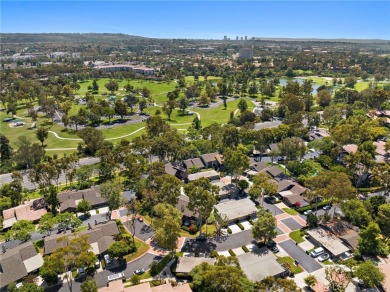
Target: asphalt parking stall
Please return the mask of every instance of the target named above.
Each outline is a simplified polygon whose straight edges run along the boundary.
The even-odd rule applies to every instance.
[[[278,243],[293,259],[298,261],[301,266],[309,273],[311,273],[322,268],[322,266],[314,259],[309,255],[308,255],[298,246],[291,240],[287,240],[280,243]]]

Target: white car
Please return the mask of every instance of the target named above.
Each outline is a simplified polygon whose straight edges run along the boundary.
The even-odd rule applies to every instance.
[[[303,214],[307,216],[308,215],[312,213],[314,211],[310,210],[308,210],[303,213]]]
[[[318,257],[318,261],[321,262],[323,262],[329,259],[330,257],[331,256],[327,253],[326,253],[322,254],[322,255]]]

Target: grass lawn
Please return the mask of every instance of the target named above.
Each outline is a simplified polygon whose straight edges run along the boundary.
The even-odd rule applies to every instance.
[[[282,264],[283,263],[289,268],[291,272],[295,274],[299,274],[299,273],[303,272],[303,270],[300,266],[296,266],[293,259],[291,257],[287,256],[288,257],[282,257],[277,259],[278,263]]]
[[[365,81],[359,81],[361,82],[357,82],[354,87],[354,89],[355,89],[360,92],[369,87],[369,83],[371,82]]]
[[[283,211],[290,215],[299,215],[299,213],[293,209],[289,208],[283,208]]]
[[[213,224],[204,224],[202,227],[202,233],[203,233],[207,236],[214,236],[216,228],[215,227]],[[206,225],[207,227],[207,234],[206,231]]]
[[[194,76],[186,76],[185,79],[186,82],[190,84],[194,83]],[[207,79],[209,81],[217,81],[221,79],[222,79],[222,77],[210,76],[208,76]],[[199,81],[204,81],[204,76],[199,76],[198,82]]]
[[[135,239],[135,244],[137,248],[137,251],[131,254],[125,256],[124,258],[126,261],[127,262],[131,261],[139,257],[145,253],[149,250],[149,245],[148,245],[142,241],[136,238]]]
[[[334,264],[334,262],[329,260],[327,260],[322,263],[326,265],[330,265]]]
[[[292,239],[299,244],[300,243],[304,241],[303,237],[300,234],[301,231],[300,230],[296,230],[292,232],[289,235],[291,239]]]

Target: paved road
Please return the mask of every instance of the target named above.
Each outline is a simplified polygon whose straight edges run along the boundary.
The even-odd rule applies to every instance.
[[[117,268],[112,270],[106,270],[95,274],[95,279],[97,284],[99,288],[106,286],[107,282],[107,277],[112,274],[120,272],[124,272],[126,279],[130,278],[135,270],[139,269],[143,269],[147,270],[150,266],[152,262],[160,261],[163,258],[150,253],[146,253],[145,255],[138,259],[128,264],[124,267]],[[45,290],[45,291],[54,292],[58,291],[63,292],[68,292],[69,290],[67,283],[63,283],[62,285],[58,285]],[[73,291],[81,291],[81,286],[84,280],[77,280],[73,282]]]
[[[86,226],[89,222],[93,227],[95,224],[95,220],[99,223],[107,220],[106,215],[107,214],[98,214],[92,216],[88,219],[82,222],[82,226]],[[0,245],[4,245],[6,249],[12,248],[18,246],[22,242],[18,240],[12,240],[3,243]],[[38,240],[43,238],[44,234],[40,234],[39,232],[34,232],[32,233],[31,234],[31,240],[33,241]],[[58,228],[54,226],[52,233],[50,234],[57,234]]]
[[[315,260],[310,256],[308,255],[298,246],[291,240],[287,240],[280,243],[278,243],[293,259],[298,261],[301,266],[309,273],[311,273],[322,268],[322,266]]]
[[[150,226],[142,222],[136,221],[135,224],[135,230],[136,228],[135,235],[136,237],[144,241],[146,241],[153,236],[155,232],[154,231]],[[128,221],[124,223],[125,227],[129,230],[131,230],[130,225],[130,224]]]
[[[22,186],[27,189],[32,190],[36,188],[36,186],[29,181],[27,177],[28,171],[29,170],[24,170],[22,171],[21,172],[23,177],[23,181]],[[89,165],[99,163],[100,159],[95,157],[92,157],[88,158],[84,158],[80,159],[77,167],[79,167],[85,165]],[[0,175],[0,186],[4,184],[12,182],[11,173],[7,173],[9,174],[4,174]],[[59,179],[59,183],[65,183],[66,179],[64,174],[62,174]],[[57,182],[53,181],[54,185]]]

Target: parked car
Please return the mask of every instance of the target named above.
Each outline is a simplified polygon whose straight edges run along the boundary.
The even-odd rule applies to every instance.
[[[207,237],[203,234],[199,235],[197,238],[196,236],[196,241],[206,241],[207,239]]]
[[[84,268],[83,267],[79,267],[78,270],[78,277],[82,277],[86,275],[86,272]]]
[[[109,282],[114,281],[121,279],[123,282],[126,279],[124,273],[122,272],[119,273],[110,275],[107,278],[107,284],[108,286]]]
[[[146,271],[143,269],[138,269],[134,271],[133,274],[140,275],[144,273]]]
[[[325,210],[330,210],[331,208],[331,206],[329,205],[324,206],[322,209]]]
[[[137,216],[137,218],[139,222],[143,222],[143,220],[142,216]]]
[[[265,197],[265,201],[268,203],[273,204],[275,204],[277,200],[276,198],[272,196],[267,196],[269,197]]]
[[[96,269],[100,268],[100,262],[98,258],[95,263],[95,267]]]
[[[325,253],[325,250],[321,247],[315,249],[310,253],[311,257],[315,258]]]
[[[274,241],[270,241],[266,246],[273,252],[275,253],[279,252],[279,250],[276,243]]]
[[[323,262],[329,259],[330,257],[331,256],[327,253],[323,253],[322,255],[318,257],[318,260],[319,262]]]
[[[105,256],[104,254],[104,259],[106,263],[106,266],[110,266],[111,264],[111,260],[108,254],[106,254]]]
[[[307,216],[308,215],[312,213],[314,211],[310,210],[306,210],[303,214]]]
[[[13,120],[15,118],[7,117],[9,118],[5,118],[4,117],[3,122],[8,122]]]

